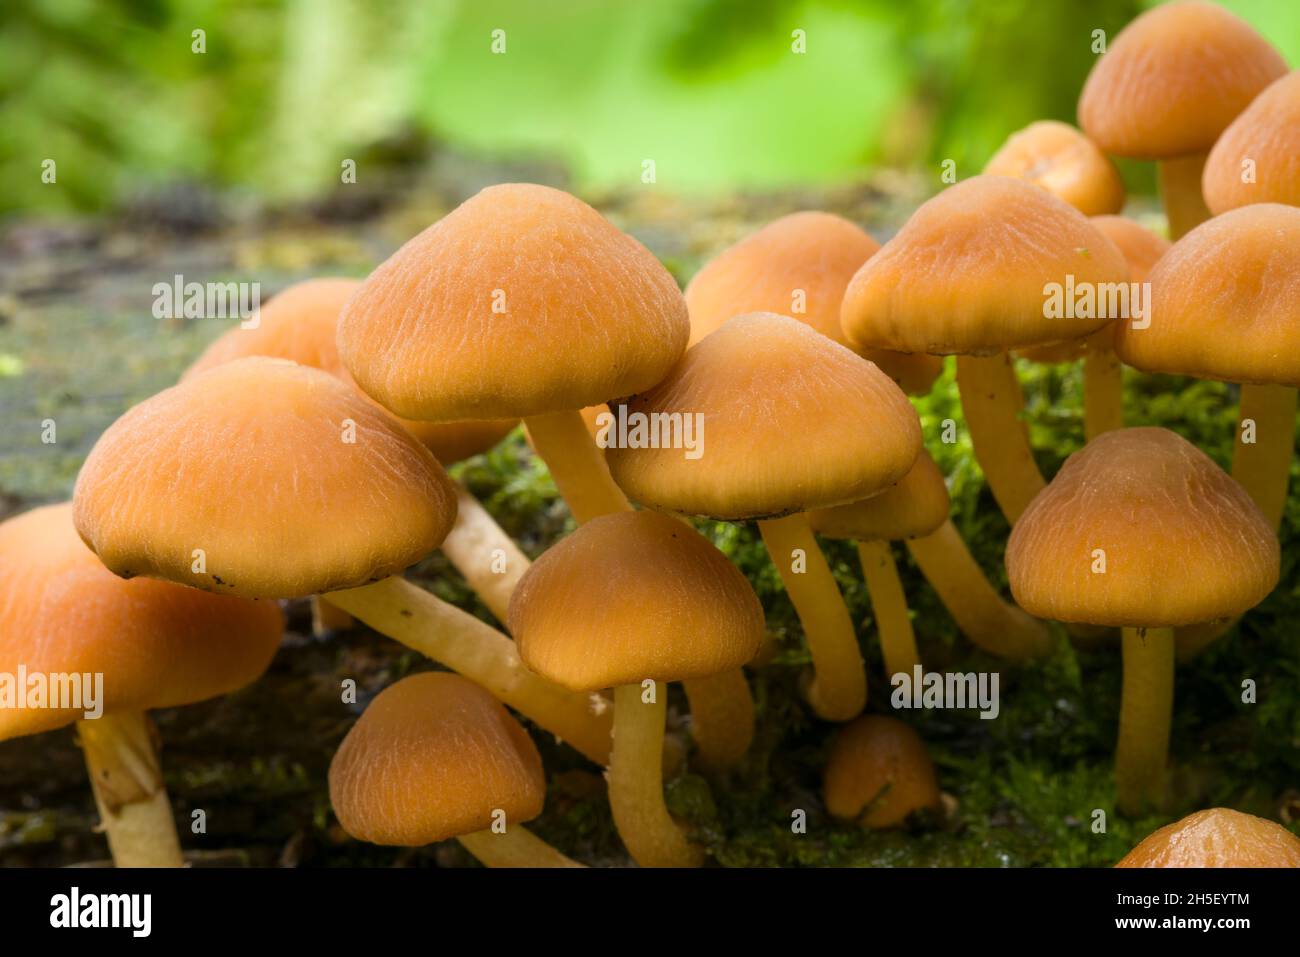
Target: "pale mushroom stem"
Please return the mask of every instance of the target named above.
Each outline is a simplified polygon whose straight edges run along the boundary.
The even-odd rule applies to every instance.
[[[1165,773],[1173,710],[1175,652],[1173,628],[1122,629],[1123,680],[1116,761],[1117,805],[1127,815],[1139,814],[1148,807],[1158,807],[1163,798]]]
[[[1158,162],[1159,187],[1168,222],[1169,240],[1176,241],[1212,216],[1204,200],[1202,190],[1202,178],[1208,153],[1199,153]]]
[[[535,674],[523,664],[514,642],[499,631],[398,576],[358,588],[328,593],[327,599],[383,634],[439,662],[476,683],[598,764],[609,762],[612,718],[599,696],[572,693]]]
[[[1009,523],[1014,525],[1031,501],[1046,485],[1033,456],[1026,427],[1020,418],[1023,407],[1023,397],[1010,355],[1005,353],[991,357],[957,356],[957,376],[963,411],[974,451],[990,489]]]
[[[857,547],[868,595],[879,634],[884,661],[886,678],[902,672],[912,676],[914,666],[921,664],[909,613],[907,601],[897,570],[890,545],[886,540],[858,541]]]
[[[813,678],[808,690],[808,702],[819,716],[828,721],[849,721],[864,709],[867,698],[865,667],[849,612],[829,567],[815,540],[805,512],[785,517],[760,521],[758,526],[770,557],[775,565],[802,624],[813,662]]]
[[[169,799],[162,780],[161,768],[147,716],[140,712],[125,712],[77,722],[77,736],[83,752],[96,802],[114,862],[117,867],[183,867],[184,862]]]
[[[1019,659],[1045,654],[1050,649],[1050,637],[1046,626],[1017,607],[1005,601],[992,586],[971,554],[960,534],[951,521],[946,521],[936,532],[924,537],[908,540],[906,544],[913,558],[964,635],[979,648],[1001,657]]]
[[[563,854],[552,846],[521,826],[510,826],[501,834],[488,829],[460,836],[456,839],[480,862],[489,868],[580,868],[584,866]]]
[[[495,617],[501,622],[505,622],[511,593],[529,566],[528,559],[485,509],[464,487],[456,484],[458,511],[454,526],[441,546],[443,552]]]
[[[314,596],[311,600],[312,622],[313,634],[317,637],[323,637],[334,631],[343,631],[353,627],[354,621],[350,615],[324,601],[318,596]]]
[[[1274,529],[1279,528],[1285,508],[1295,440],[1297,405],[1297,389],[1288,386],[1242,384],[1240,391],[1239,421],[1254,420],[1254,442],[1250,445],[1243,442],[1244,429],[1238,427],[1231,474],[1244,487]]]
[[[666,713],[666,687],[656,681],[651,701],[647,702],[641,685],[626,685],[615,689],[613,752],[607,776],[610,804],[617,830],[633,859],[642,867],[698,867],[703,861],[702,851],[690,843],[669,814],[663,796],[662,756]]]
[[[696,744],[701,767],[708,771],[725,770],[736,766],[748,750],[753,740],[755,723],[754,705],[748,682],[742,669],[734,669],[717,675],[687,680],[682,683],[690,705],[692,734]]]
[[[1113,323],[1087,339],[1084,361],[1084,431],[1087,442],[1105,432],[1123,428],[1122,364],[1114,351],[1114,332]]]
[[[596,445],[579,411],[569,411],[526,417],[525,424],[535,449],[548,466],[558,489],[579,524],[601,515],[630,509],[627,498],[611,477],[603,453]]]

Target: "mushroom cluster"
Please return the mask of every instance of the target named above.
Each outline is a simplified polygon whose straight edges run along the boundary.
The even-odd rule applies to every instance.
[[[103,674],[105,713],[0,710],[0,740],[76,723],[113,856],[119,865],[179,865],[183,860],[146,712],[225,694],[258,679],[282,635],[279,600],[313,599],[321,633],[359,621],[446,669],[406,676],[372,698],[337,750],[327,781],[334,814],[348,836],[380,845],[419,846],[454,838],[488,866],[579,866],[522,825],[543,812],[548,779],[532,734],[545,732],[606,773],[609,809],[628,856],[640,866],[701,866],[709,841],[673,812],[666,787],[685,760],[721,786],[751,750],[758,709],[746,673],[771,657],[763,607],[750,582],[696,522],[754,523],[798,619],[809,666],[801,688],[810,718],[840,726],[826,736],[822,808],[847,828],[939,827],[951,803],[918,728],[869,695],[867,659],[883,661],[886,681],[921,679],[927,622],[910,611],[892,543],[902,542],[962,635],[1006,669],[1052,654],[1089,625],[1114,638],[1123,659],[1114,803],[1125,815],[1180,806],[1168,767],[1177,657],[1195,654],[1275,589],[1300,382],[1300,84],[1264,39],[1217,6],[1188,0],[1150,10],[1114,39],[1081,91],[1079,126],[1040,121],[1013,135],[985,169],[925,202],[884,246],[843,218],[814,210],[780,218],[707,262],[684,291],[651,252],[577,197],[535,184],[492,185],[413,238],[363,280],[316,278],[285,290],[264,309],[257,328],[229,330],[172,386],[129,410],[99,438],[80,472],[73,500],[0,523],[0,669]],[[492,448],[522,423],[577,526],[533,562],[445,466]],[[1010,532],[1005,551],[1008,597],[962,541],[944,478],[910,396],[927,394],[954,355],[964,431]],[[1172,430],[1124,426],[1122,367],[1240,383],[1241,416],[1252,424],[1229,473]],[[1281,827],[1217,808],[1157,831],[1118,866],[1300,865],[1297,840]],[[1085,362],[1085,445],[1048,481],[1024,426],[1016,360]],[[1126,197],[1112,154],[1159,161],[1170,241],[1120,213]],[[440,548],[497,623],[417,587],[402,573]],[[1146,316],[1049,307],[1049,287],[1104,289],[1149,285]],[[872,621],[855,620],[816,535],[856,541]],[[683,701],[691,740],[684,758],[670,717]],[[1243,157],[1259,165],[1256,180],[1237,180]]]

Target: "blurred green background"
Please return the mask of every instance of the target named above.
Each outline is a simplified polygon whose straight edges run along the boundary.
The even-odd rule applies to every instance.
[[[880,166],[936,169],[943,159],[955,160],[959,177],[974,174],[1008,133],[1038,118],[1073,120],[1077,93],[1093,59],[1092,30],[1114,33],[1148,4],[1138,0],[350,0],[6,0],[0,9],[0,211],[106,208],[160,183],[187,182],[240,189],[272,202],[320,196],[338,186],[342,160],[356,159],[360,181],[387,164],[416,161],[447,144],[475,155],[546,157],[568,173],[579,191],[639,185],[645,159],[654,159],[658,184],[678,193],[842,182]],[[1292,0],[1224,0],[1222,5],[1245,17],[1294,63],[1300,61],[1300,4]],[[41,184],[41,162],[57,161],[59,189]],[[1132,187],[1147,190],[1149,170],[1129,169]],[[192,53],[193,30],[205,30],[206,53]],[[505,54],[493,53],[493,30],[504,30]],[[791,50],[803,30],[806,53]]]

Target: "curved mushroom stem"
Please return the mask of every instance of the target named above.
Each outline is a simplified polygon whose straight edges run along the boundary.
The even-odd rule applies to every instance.
[[[755,723],[753,699],[743,669],[734,669],[717,675],[686,680],[682,684],[690,704],[692,733],[696,743],[700,765],[707,771],[722,771],[736,766],[748,750],[753,740]]]
[[[1202,191],[1202,179],[1207,153],[1199,153],[1177,158],[1158,161],[1159,188],[1168,221],[1169,240],[1176,241],[1202,223],[1210,219],[1212,215],[1205,204]]]
[[[1246,490],[1274,529],[1279,528],[1286,503],[1295,438],[1297,406],[1297,389],[1288,386],[1243,384],[1240,389],[1239,422],[1254,421],[1253,444],[1243,443],[1243,429],[1238,427],[1231,474]]]
[[[1114,323],[1087,338],[1084,360],[1084,429],[1086,441],[1090,441],[1102,433],[1123,428],[1122,364],[1114,351]]]
[[[525,426],[537,452],[547,464],[559,490],[579,524],[604,514],[628,510],[630,506],[622,490],[614,483],[601,450],[596,445],[579,410],[526,417]]]
[[[517,825],[508,827],[504,833],[497,833],[488,829],[460,836],[456,839],[479,861],[489,868],[579,868],[585,866],[568,857],[523,827]]]
[[[540,677],[524,665],[513,641],[492,627],[401,578],[396,576],[358,588],[329,593],[326,598],[379,632],[443,664],[476,683],[595,762],[604,765],[609,761],[612,718],[604,698],[570,692]]]
[[[77,736],[83,751],[93,791],[114,862],[117,867],[183,867],[184,863],[170,803],[162,779],[160,764],[148,718],[143,712],[126,712],[77,722]]]
[[[666,710],[666,688],[656,681],[652,701],[645,702],[641,685],[626,685],[615,689],[613,752],[607,776],[611,809],[619,834],[632,857],[641,867],[698,867],[703,861],[703,851],[690,843],[669,814],[663,796],[662,757]]]
[[[1045,654],[1050,648],[1050,635],[1045,625],[1003,599],[989,582],[951,521],[947,521],[937,531],[928,536],[906,541],[907,546],[917,564],[964,635],[979,648],[1001,657],[1017,659]]]
[[[1123,680],[1116,761],[1117,805],[1123,814],[1136,815],[1149,806],[1158,807],[1163,798],[1165,773],[1172,718],[1174,685],[1174,637],[1172,628],[1126,628],[1122,632]]]
[[[808,690],[809,703],[819,716],[828,721],[848,721],[864,709],[867,697],[865,668],[852,621],[837,584],[810,528],[806,514],[801,513],[785,517],[760,521],[758,526],[770,557],[778,571],[803,627],[813,662],[813,678]],[[796,555],[803,571],[796,571]]]
[[[859,541],[857,547],[868,594],[879,634],[887,679],[898,673],[913,674],[913,668],[921,663],[909,614],[907,600],[898,575],[890,544],[885,541]]]
[[[1023,408],[1023,397],[1010,355],[1005,353],[993,357],[957,356],[957,378],[963,409],[974,452],[992,492],[1009,523],[1014,525],[1030,502],[1046,485],[1033,457],[1026,426],[1019,418]]]
[[[510,597],[517,583],[529,566],[528,559],[485,509],[464,487],[456,483],[458,510],[456,522],[441,546],[443,552],[497,619],[505,623]]]
[[[313,596],[311,600],[312,622],[313,635],[317,637],[323,637],[334,631],[342,631],[353,627],[354,621],[350,615],[324,601],[318,596]]]

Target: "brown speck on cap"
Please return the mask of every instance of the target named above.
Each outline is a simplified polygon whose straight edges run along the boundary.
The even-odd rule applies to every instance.
[[[487,829],[494,823],[494,810],[503,812],[508,830],[538,816],[544,804],[545,780],[540,754],[524,729],[489,692],[458,675],[435,671],[405,678],[378,694],[346,736],[331,763],[328,776],[331,803],[344,830],[353,837],[380,845],[419,846]]]
[[[812,510],[808,518],[814,531],[827,537],[868,541],[877,540],[894,541],[925,536],[935,531],[947,520],[950,509],[950,498],[943,476],[929,454],[923,450],[910,471],[896,485],[877,495],[861,501],[827,509]]]
[[[1288,70],[1282,56],[1244,20],[1213,4],[1191,0],[1160,5],[1133,20],[1111,42],[1107,51],[1095,62],[1082,91],[1078,109],[1081,128],[1103,149],[1115,155],[1154,160],[1207,152],[1222,132],[1261,90]]]
[[[125,580],[108,571],[80,539],[73,525],[70,503],[35,509],[0,523],[0,673],[12,675],[24,664],[30,674],[103,674],[104,712],[137,712],[194,703],[234,691],[256,680],[269,665],[283,634],[282,614],[274,603],[250,601],[150,579]],[[52,729],[83,719],[84,709],[0,708],[0,740]]]
[[[806,211],[781,217],[729,248],[704,265],[687,286],[685,296],[690,313],[692,346],[737,315],[760,312],[790,315],[840,344],[848,346],[840,326],[839,311],[845,288],[857,269],[880,248],[880,244],[854,223],[828,212]],[[875,363],[908,393],[927,393],[943,366],[935,356],[866,349],[862,355]],[[802,291],[804,313],[793,314],[795,290]]]
[[[1127,281],[1128,269],[1119,250],[1093,227],[1081,212],[1041,188],[1019,179],[983,175],[954,184],[921,206],[890,241],[857,272],[846,291],[840,317],[847,337],[856,348],[891,348],[938,354],[994,355],[1011,349],[1081,338],[1105,326],[1110,318],[1045,316],[1046,283],[1065,284],[1072,275],[1076,286]]]
[[[654,680],[675,681],[718,674],[740,667],[756,655],[764,633],[764,617],[760,603],[746,579],[716,547],[669,516],[643,511],[612,514],[591,520],[543,554],[522,577],[511,599],[508,620],[524,662],[537,673],[571,690],[585,692]]]
[[[83,466],[73,500],[77,530],[106,566],[196,586],[203,581],[192,569],[195,549],[203,550],[207,577],[234,583],[229,593],[252,598],[289,598],[352,587],[399,572],[441,544],[456,516],[456,497],[450,480],[428,450],[373,404],[327,373],[283,360],[255,357],[225,363],[158,394],[129,410],[101,436]],[[343,441],[346,419],[355,423],[355,443]]]
[[[1187,234],[1162,257],[1151,273],[1150,327],[1134,330],[1129,322],[1117,324],[1116,352],[1125,363],[1146,371],[1183,374],[1232,382],[1300,386],[1300,208],[1271,203],[1245,206],[1216,217]]]
[[[1300,839],[1274,822],[1230,809],[1215,808],[1196,812],[1154,832],[1137,845],[1115,866],[1121,868],[1159,868],[1176,867],[1199,868],[1300,868]]]
[[[1014,527],[1006,549],[1007,576],[1016,601],[1028,613],[1044,619],[1138,628],[1186,625],[1238,615],[1261,601],[1279,581],[1280,548],[1277,536],[1244,489],[1198,449],[1174,433],[1158,428],[1132,428],[1104,433],[1068,459],[1054,480],[1036,497]],[[1093,572],[1097,548],[1104,551],[1105,573]]]
[[[689,333],[686,305],[673,278],[647,249],[577,198],[558,190],[530,184],[508,184],[487,188],[408,242],[373,272],[344,310],[338,333],[339,353],[361,388],[395,413],[415,419],[441,421],[526,416],[584,408],[647,388],[661,379],[684,350]]]
[[[1295,71],[1277,80],[1260,94],[1227,128],[1208,154],[1202,181],[1204,198],[1209,209],[1217,215],[1232,209],[1254,203],[1280,203],[1300,207],[1300,71]],[[1251,182],[1243,182],[1244,163],[1252,162],[1254,178]]]
[[[631,498],[663,510],[733,520],[778,516],[860,500],[893,485],[909,471],[921,448],[920,420],[900,388],[874,364],[792,318],[771,314],[756,314],[733,318],[692,348],[662,384],[628,401],[628,413],[702,413],[704,444],[701,457],[688,460],[679,448],[609,448],[606,454],[613,477]]]

